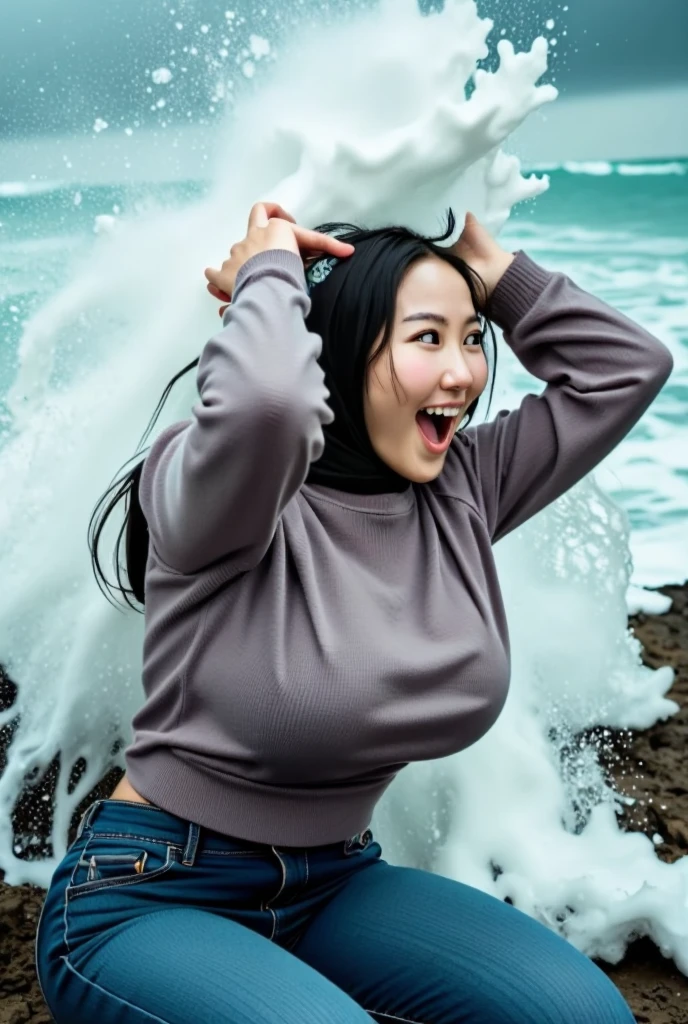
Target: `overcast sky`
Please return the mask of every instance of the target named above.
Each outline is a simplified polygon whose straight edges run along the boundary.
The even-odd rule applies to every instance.
[[[0,137],[25,136],[55,132],[91,132],[96,118],[104,118],[112,128],[124,128],[137,118],[141,125],[188,122],[208,113],[213,80],[231,75],[237,40],[247,40],[249,30],[277,40],[276,11],[284,15],[294,0],[0,0]],[[520,49],[540,33],[557,39],[546,79],[558,87],[562,97],[688,82],[688,0],[478,0],[479,13],[492,19]],[[150,71],[176,60],[188,65],[186,74],[175,73],[174,88],[165,90],[167,108],[150,110],[161,91],[151,87]],[[206,57],[216,58],[227,23],[227,8],[247,16],[247,24],[236,31],[223,67],[210,71]],[[424,9],[442,0],[418,0]],[[313,8],[322,6],[321,0],[305,0]],[[549,17],[556,21],[552,31],[544,26]],[[183,46],[196,48],[197,54],[183,53]],[[348,0],[324,0],[342,5]]]

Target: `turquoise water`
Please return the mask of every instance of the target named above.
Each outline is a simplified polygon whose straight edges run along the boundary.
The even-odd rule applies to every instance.
[[[552,186],[544,195],[517,207],[499,239],[508,247],[520,246],[545,266],[568,273],[582,288],[595,294],[643,326],[670,347],[675,361],[674,373],[654,404],[627,438],[605,462],[597,478],[627,513],[633,531],[631,541],[636,568],[636,581],[651,585],[684,581],[688,576],[688,160],[666,160],[652,163],[586,165],[549,171]],[[533,389],[533,380],[514,370],[519,392]]]
[[[626,511],[632,527],[637,581],[652,585],[683,580],[688,574],[688,208],[688,160],[677,159],[631,164],[587,164],[535,169],[550,176],[550,191],[516,207],[499,240],[510,249],[522,248],[548,268],[566,272],[579,284],[641,323],[672,349],[676,370],[659,398],[627,439],[606,461],[600,481]],[[204,195],[206,183],[190,181],[172,184],[104,186],[44,186],[0,183],[0,320],[3,342],[0,352],[0,402],[15,373],[18,346],[25,321],[69,280],[74,260],[89,251],[99,217],[132,215],[154,205],[182,206]],[[520,394],[540,387],[505,353],[492,413],[500,402],[511,406]],[[54,376],[58,380],[62,363],[56,358]]]

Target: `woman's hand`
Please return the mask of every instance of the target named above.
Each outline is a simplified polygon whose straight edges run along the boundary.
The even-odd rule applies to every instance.
[[[354,246],[327,235],[298,226],[292,216],[275,203],[258,203],[253,206],[249,218],[246,238],[231,247],[229,258],[223,262],[221,269],[207,268],[204,273],[208,281],[207,290],[216,298],[227,303],[231,302],[237,275],[244,263],[256,254],[275,249],[286,249],[293,252],[304,260],[317,256],[330,255],[340,258],[348,257],[354,252]],[[221,317],[227,306],[219,310]]]
[[[460,257],[481,276],[487,290],[486,300],[491,295],[498,282],[515,258],[515,254],[504,251],[472,213],[467,212],[461,237],[450,247],[450,252]]]

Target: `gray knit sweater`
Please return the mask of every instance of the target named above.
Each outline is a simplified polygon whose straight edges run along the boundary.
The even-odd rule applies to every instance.
[[[491,545],[557,498],[598,464],[633,427],[660,391],[674,365],[666,347],[631,320],[579,288],[564,274],[546,271],[520,250],[494,291],[494,318],[520,362],[547,387],[523,400],[518,408],[455,436],[438,479],[402,493],[358,495],[304,483],[310,464],[324,451],[323,425],[333,421],[318,357],[322,341],[303,324],[310,307],[300,258],[279,249],[254,256],[241,269],[223,328],[206,343],[198,368],[199,399],[189,420],[171,425],[155,440],[145,462],[139,493],[152,540],[147,568],[143,681],[146,700],[133,719],[134,737],[126,752],[127,777],[142,795],[165,810],[218,831],[262,843],[304,847],[334,842],[366,829],[376,803],[399,770],[412,761],[440,758],[465,748],[488,732],[503,708],[510,678],[509,636]]]

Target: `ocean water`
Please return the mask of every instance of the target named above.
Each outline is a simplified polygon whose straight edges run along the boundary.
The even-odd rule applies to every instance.
[[[549,269],[565,271],[578,283],[641,324],[670,346],[675,362],[674,374],[648,413],[598,471],[598,479],[630,519],[635,587],[652,587],[688,580],[688,265],[688,160],[679,158],[658,161],[608,162],[537,166],[533,171],[547,172],[551,183],[547,191],[514,207],[499,239],[511,251],[522,248]],[[89,186],[70,183],[0,182],[0,328],[4,340],[0,351],[0,415],[7,412],[2,400],[15,374],[18,347],[24,323],[68,282],[74,262],[88,252],[98,231],[107,230],[109,219],[137,213],[155,203],[177,208],[207,195],[211,183],[200,181]],[[502,359],[506,372],[499,373],[493,408],[511,407],[520,395],[533,388],[533,380],[505,350]],[[53,380],[57,381],[70,354],[63,352],[54,361]]]
[[[656,586],[688,580],[688,321],[688,161],[679,159],[649,162],[573,164],[550,170],[551,189],[530,203],[516,207],[501,237],[505,244],[522,247],[544,265],[567,273],[583,288],[595,294],[642,325],[668,345],[674,357],[675,371],[653,406],[597,473],[598,480],[626,513],[631,527],[631,548],[634,558],[634,582],[641,586]],[[524,388],[532,388],[532,381],[521,380]]]
[[[218,328],[216,305],[205,292],[204,266],[220,264],[233,240],[243,235],[249,207],[258,198],[276,199],[305,224],[338,218],[373,224],[394,221],[435,232],[448,205],[461,223],[468,208],[510,249],[522,248],[549,269],[559,270],[647,327],[672,349],[676,370],[650,410],[600,469],[494,548],[512,638],[512,683],[501,719],[480,742],[450,758],[408,766],[384,795],[372,822],[389,860],[443,872],[513,902],[590,954],[616,962],[632,939],[646,934],[688,974],[688,858],[663,865],[650,838],[620,830],[617,813],[630,801],[613,790],[599,760],[607,729],[643,729],[675,713],[671,669],[649,670],[626,626],[629,603],[654,603],[645,587],[688,577],[686,400],[688,345],[688,161],[678,153],[654,163],[522,167],[510,144],[512,133],[542,105],[557,102],[556,88],[537,84],[547,70],[548,44],[542,37],[518,54],[506,38],[499,43],[499,66],[489,73],[478,70],[492,26],[469,0],[447,0],[442,11],[422,19],[413,0],[383,0],[378,11],[358,14],[332,32],[316,25],[298,36],[227,121],[205,180],[166,183],[160,166],[152,183],[0,182],[0,415],[0,658],[18,687],[16,704],[0,714],[0,728],[21,715],[0,781],[0,862],[8,882],[46,884],[65,847],[71,813],[112,764],[122,766],[132,716],[141,704],[142,616],[108,605],[93,579],[85,532],[94,504],[135,450],[165,386]],[[39,777],[60,752],[50,858],[32,857],[35,835],[12,835],[12,809],[23,786]],[[542,390],[502,344],[493,409],[514,407],[528,390]],[[197,394],[193,373],[175,387],[155,428],[190,416]],[[325,46],[331,58],[326,79],[314,90],[302,68],[319,65]],[[113,520],[100,548],[106,567],[120,523]],[[578,743],[577,736],[594,725],[603,739]],[[73,790],[70,770],[82,758],[86,766]],[[634,802],[641,817],[645,800],[641,777]]]

